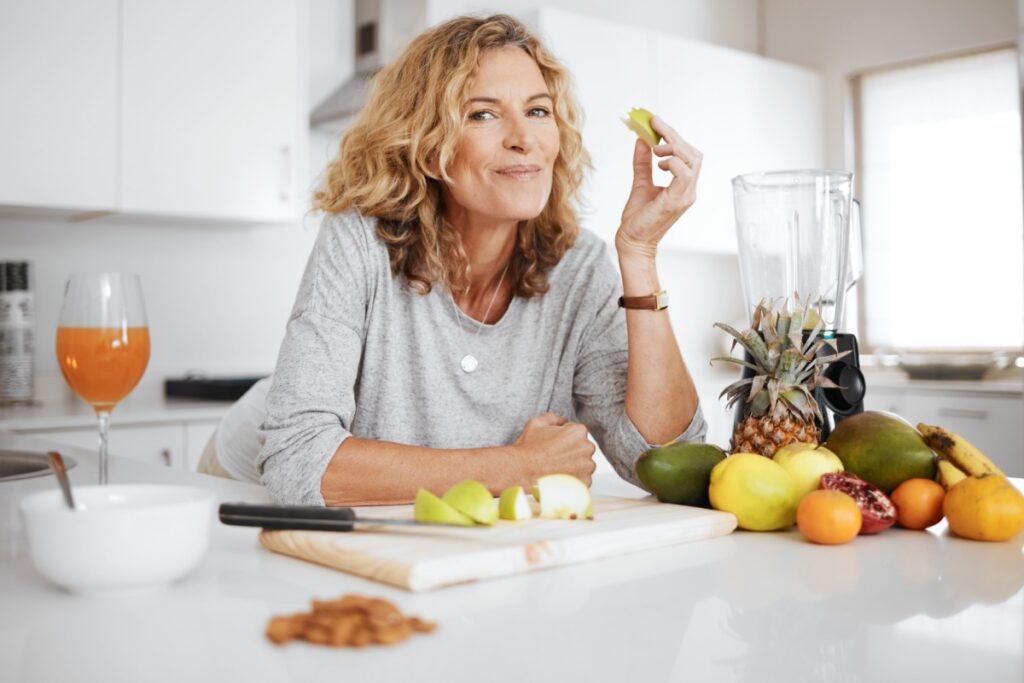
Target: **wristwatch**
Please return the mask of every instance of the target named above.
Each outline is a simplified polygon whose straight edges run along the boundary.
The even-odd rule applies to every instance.
[[[618,303],[620,307],[628,309],[636,309],[660,311],[668,308],[668,293],[664,290],[660,290],[648,296],[636,297],[628,297],[620,296]]]

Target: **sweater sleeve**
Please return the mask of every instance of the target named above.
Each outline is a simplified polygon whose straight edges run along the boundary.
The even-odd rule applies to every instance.
[[[366,313],[372,290],[365,226],[355,214],[326,215],[308,262],[280,349],[273,380],[266,402],[266,416],[260,433],[263,443],[257,462],[262,482],[277,501],[289,504],[324,505],[320,481],[337,448],[351,433],[350,429],[355,411],[355,389],[363,344]]]
[[[635,472],[636,461],[644,452],[658,445],[647,442],[627,414],[624,405],[627,379],[628,357],[626,319],[617,302],[622,286],[604,247],[595,262],[587,288],[587,301],[597,308],[581,340],[581,347],[577,360],[573,384],[574,407],[580,420],[591,432],[608,461],[621,478],[644,489]],[[707,426],[699,404],[689,425],[672,442],[704,442]]]

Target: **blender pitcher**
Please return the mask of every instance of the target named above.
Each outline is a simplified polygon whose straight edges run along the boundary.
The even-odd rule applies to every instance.
[[[801,303],[820,311],[822,322],[821,334],[839,352],[850,351],[845,357],[828,365],[823,374],[839,388],[818,388],[814,391],[823,419],[821,440],[827,438],[833,426],[843,418],[863,411],[863,399],[866,389],[864,378],[859,368],[859,352],[855,335],[839,332],[843,324],[846,294],[861,275],[862,267],[858,203],[851,198],[853,173],[833,170],[803,170],[753,173],[733,178],[740,273],[747,310],[750,314],[763,299],[799,299]]]
[[[819,305],[826,335],[837,332],[843,324],[845,294],[860,276],[859,214],[851,197],[852,173],[832,170],[807,170],[754,173],[738,176],[732,180],[735,206],[741,280],[748,313],[764,298],[792,298],[796,293],[804,304]]]

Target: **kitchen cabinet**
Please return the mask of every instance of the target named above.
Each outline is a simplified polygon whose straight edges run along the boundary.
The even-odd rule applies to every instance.
[[[219,421],[215,420],[118,424],[116,413],[109,432],[108,448],[110,453],[135,460],[190,471],[195,471],[207,441],[214,431]],[[91,449],[97,449],[98,435],[96,428],[50,428],[46,429],[12,429],[15,434],[37,437],[61,445]]]
[[[690,143],[704,154],[698,186],[698,199],[677,226],[666,235],[664,245],[690,250],[735,254],[737,250],[731,179],[740,174],[760,171],[820,168],[824,163],[823,77],[817,71],[717,45],[692,41],[668,35],[657,35],[651,44],[654,85],[650,100],[652,109],[666,119]]]
[[[0,206],[51,207],[72,210],[111,210],[117,204],[117,112],[118,0],[92,0],[86,3],[63,0],[0,3],[0,166]]]
[[[263,0],[124,0],[122,75],[122,209],[127,212],[262,221],[290,221],[298,215],[297,178],[300,130],[308,128],[300,114],[299,61],[299,14],[296,3]]]
[[[93,212],[239,223],[272,223],[296,221],[304,205],[298,192],[308,133],[300,33],[306,4],[266,0],[99,0],[85,4],[71,0],[45,0],[31,3],[4,2],[0,8],[0,87],[6,95],[0,111],[0,213],[15,214],[24,206],[65,215]]]
[[[949,389],[948,385],[938,388],[908,384],[900,386],[872,385],[869,380],[868,391],[865,397],[865,408],[869,410],[884,410],[901,415],[914,424],[920,422],[942,426],[962,435],[979,448],[1010,476],[1024,477],[1024,399],[1020,393]]]
[[[755,171],[821,167],[824,163],[823,76],[816,71],[733,49],[556,10],[541,9],[531,21],[560,60],[570,69],[584,114],[583,139],[595,167],[585,188],[585,205],[580,213],[585,226],[612,241],[631,187],[633,136],[620,122],[632,107],[646,107],[666,120],[688,142],[703,152],[697,202],[661,242],[665,247],[715,253],[736,253],[731,177]],[[654,168],[655,183],[666,186],[672,175]]]
[[[196,471],[203,452],[209,440],[213,435],[219,423],[219,420],[204,420],[184,423],[184,441],[185,449],[184,468],[189,471]]]
[[[108,452],[139,461],[181,469],[184,468],[185,456],[184,431],[181,424],[124,425],[118,426],[114,417],[108,436]],[[35,436],[58,444],[95,450],[98,445],[98,433],[95,429],[57,429],[37,431],[16,431],[15,433]]]

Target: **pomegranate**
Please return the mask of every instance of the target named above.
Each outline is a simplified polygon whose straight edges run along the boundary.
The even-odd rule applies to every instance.
[[[821,488],[840,491],[849,495],[854,499],[861,511],[862,519],[860,534],[871,534],[878,533],[892,526],[896,522],[897,511],[893,503],[880,489],[852,474],[847,472],[834,472],[821,475]]]

